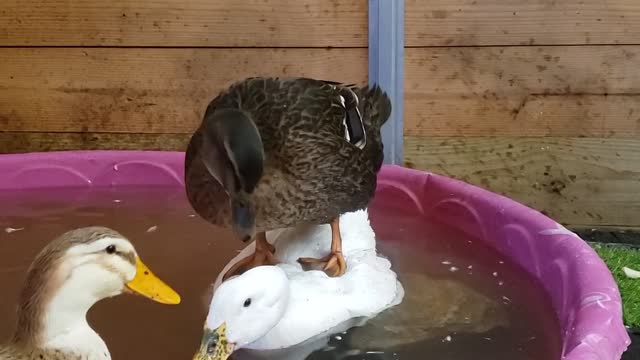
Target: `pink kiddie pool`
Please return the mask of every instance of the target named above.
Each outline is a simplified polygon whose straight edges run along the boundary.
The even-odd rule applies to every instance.
[[[606,266],[591,248],[576,235],[542,214],[512,200],[459,181],[437,175],[394,166],[384,166],[380,174],[375,204],[439,221],[455,227],[485,242],[518,263],[543,284],[552,302],[561,327],[564,360],[618,360],[631,341],[622,322],[621,298],[616,284]],[[0,155],[0,190],[26,190],[40,188],[75,187],[112,187],[138,185],[153,186],[183,186],[183,153],[173,152],[111,151],[87,151],[83,152],[59,152],[10,155]],[[0,206],[0,215],[12,212]]]

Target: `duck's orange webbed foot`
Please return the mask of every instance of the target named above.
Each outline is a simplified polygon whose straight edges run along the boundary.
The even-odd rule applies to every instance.
[[[227,280],[230,277],[236,275],[240,275],[250,269],[258,266],[269,265],[276,265],[280,262],[275,257],[275,247],[267,242],[265,233],[263,232],[257,234],[255,242],[255,250],[253,254],[237,262],[227,271],[223,277],[223,281]]]
[[[325,265],[321,268],[328,276],[333,277],[340,277],[346,273],[346,262],[342,253],[340,252],[332,253],[325,257],[320,259],[310,258],[301,258],[297,260],[304,266],[310,268],[315,268],[319,265]]]
[[[341,245],[342,241],[339,228],[339,217],[338,217],[331,221],[332,237],[331,253],[325,257],[319,259],[302,257],[297,261],[306,267],[315,268],[319,265],[324,265],[322,268],[327,275],[331,277],[339,277],[345,274],[347,269],[346,262],[342,253],[342,247]]]

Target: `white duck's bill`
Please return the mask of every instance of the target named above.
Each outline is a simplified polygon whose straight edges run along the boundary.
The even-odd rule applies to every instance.
[[[199,350],[199,352],[195,354],[193,360],[227,360],[235,349],[235,344],[229,342],[226,335],[226,324],[224,323],[213,331],[206,329],[205,330]]]

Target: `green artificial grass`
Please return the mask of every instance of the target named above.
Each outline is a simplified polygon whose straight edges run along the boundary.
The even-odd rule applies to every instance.
[[[640,327],[640,279],[632,279],[627,277],[621,268],[626,267],[636,270],[640,270],[640,249],[627,246],[602,244],[598,243],[589,243],[608,266],[614,277],[620,290],[623,302],[624,324],[631,327]]]

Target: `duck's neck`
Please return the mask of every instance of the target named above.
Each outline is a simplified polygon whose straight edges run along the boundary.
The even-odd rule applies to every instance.
[[[94,353],[109,354],[103,341],[99,336],[89,325],[86,319],[86,315],[91,306],[101,299],[87,291],[87,285],[82,281],[74,281],[73,275],[57,287],[53,284],[42,284],[45,286],[35,290],[27,300],[23,293],[23,302],[20,306],[18,324],[14,340],[19,344],[46,349],[55,349],[70,353],[87,355],[90,360]]]
[[[86,291],[86,286],[75,282],[65,282],[51,299],[45,306],[41,335],[44,342],[52,341],[59,337],[64,335],[71,331],[75,331],[81,329],[90,328],[86,319],[86,315],[92,305],[96,303],[99,299]]]

